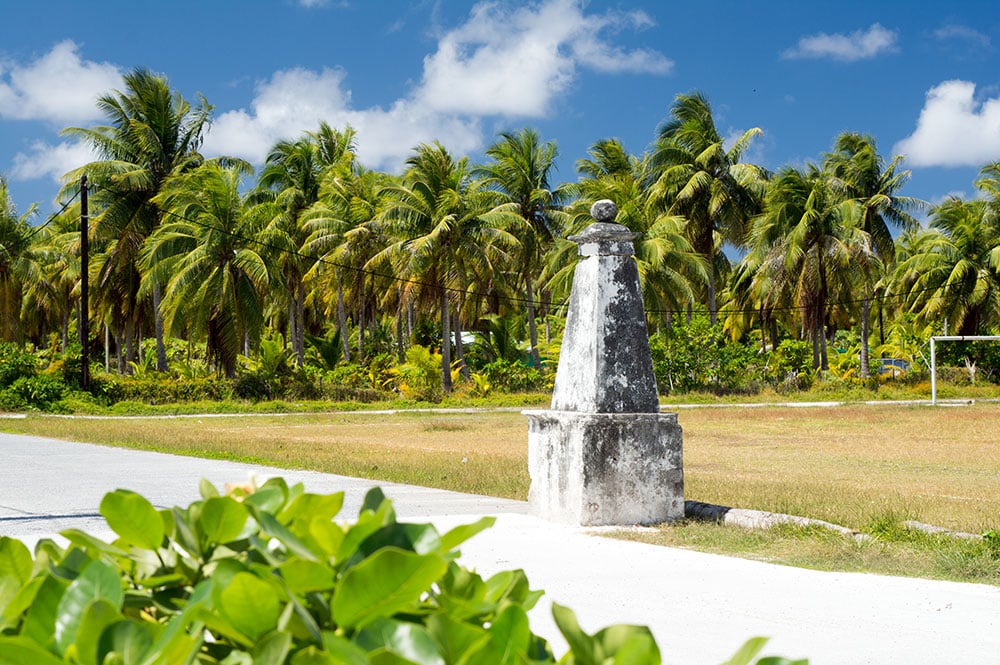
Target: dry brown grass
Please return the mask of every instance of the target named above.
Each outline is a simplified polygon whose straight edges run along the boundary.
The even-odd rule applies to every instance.
[[[696,500],[803,515],[859,528],[887,514],[972,532],[1000,526],[1000,404],[981,404],[965,407],[906,407],[887,404],[883,406],[716,408],[683,409],[678,418],[684,429],[686,497]],[[11,431],[193,455],[230,458],[514,498],[527,498],[527,423],[520,413],[487,411],[479,413],[345,413],[284,416],[159,419],[65,419],[40,416],[2,422],[1,428]]]

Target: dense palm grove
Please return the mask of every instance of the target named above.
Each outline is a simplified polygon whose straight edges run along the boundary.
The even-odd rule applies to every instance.
[[[327,126],[273,146],[259,173],[243,160],[204,157],[199,150],[213,110],[204,98],[190,104],[161,76],[139,68],[98,102],[107,124],[63,131],[93,147],[101,158],[66,175],[59,213],[41,222],[33,209],[19,215],[0,179],[0,331],[6,367],[30,351],[50,362],[72,386],[80,301],[80,177],[91,183],[90,337],[87,350],[111,373],[100,386],[116,385],[112,375],[185,379],[234,390],[239,397],[329,396],[331,391],[396,391],[429,398],[465,385],[472,392],[542,388],[550,380],[577,246],[565,238],[590,224],[589,205],[605,197],[619,204],[619,222],[642,234],[635,244],[661,389],[749,390],[829,376],[873,384],[884,356],[926,366],[925,344],[931,334],[995,334],[1000,323],[1000,162],[983,166],[975,200],[950,199],[934,207],[902,194],[908,175],[899,156],[885,159],[870,136],[845,132],[817,162],[772,172],[742,160],[760,130],[751,128],[729,146],[716,127],[708,99],[697,93],[679,95],[645,153],[632,155],[615,139],[600,140],[576,163],[577,181],[553,186],[556,145],[530,129],[501,133],[477,165],[436,143],[415,146],[402,176],[368,169],[355,158],[358,138],[352,129]],[[964,349],[966,363],[992,373],[989,350]],[[24,376],[20,393],[43,394],[46,386],[40,377]]]

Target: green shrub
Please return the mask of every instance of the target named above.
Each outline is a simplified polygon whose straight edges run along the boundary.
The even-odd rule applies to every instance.
[[[506,392],[529,392],[539,390],[544,386],[545,376],[536,368],[528,366],[519,361],[513,360],[499,359],[484,366],[481,373],[489,384],[492,390]]]
[[[114,391],[116,397],[115,401],[125,400],[150,404],[162,404],[182,402],[229,399],[233,393],[233,384],[229,380],[213,377],[190,379],[178,379],[153,374],[118,378]]]
[[[0,389],[11,385],[19,378],[35,376],[38,372],[38,360],[35,355],[20,348],[16,345],[11,343],[0,343]]]
[[[158,510],[140,494],[120,489],[105,495],[99,510],[118,538],[109,544],[75,528],[62,532],[66,548],[47,538],[38,543],[35,556],[18,540],[0,536],[0,661],[3,665],[212,663],[232,665],[258,663],[290,664],[459,663],[507,664],[556,662],[546,641],[531,631],[527,613],[539,599],[522,570],[504,571],[486,579],[457,563],[457,546],[492,524],[493,517],[440,533],[430,524],[398,523],[392,505],[377,488],[368,493],[356,521],[346,526],[335,521],[343,502],[343,493],[316,496],[276,478],[259,487],[238,488],[225,496],[203,480],[200,499],[189,506]],[[627,663],[655,665],[661,662],[659,650],[647,627],[618,625],[590,635],[581,630],[572,610],[553,604],[553,618],[572,650],[559,663]],[[730,663],[748,664],[764,644],[760,638],[749,641]],[[793,665],[786,660],[770,658],[758,663]]]
[[[51,411],[67,391],[67,386],[59,379],[53,376],[43,374],[31,376],[23,376],[17,379],[10,385],[0,391],[0,408],[10,411],[35,410],[44,411]]]

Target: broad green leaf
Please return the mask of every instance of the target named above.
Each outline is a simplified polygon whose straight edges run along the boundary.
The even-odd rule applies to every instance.
[[[245,498],[243,503],[273,514],[280,511],[285,503],[287,496],[287,488],[276,484],[267,484],[266,484]]]
[[[192,556],[198,558],[202,557],[201,545],[197,537],[195,526],[197,519],[197,504],[193,504],[187,509],[176,507],[172,509],[174,528],[174,540],[187,552]]]
[[[783,657],[772,656],[759,659],[754,665],[809,665],[809,659],[804,659],[790,660]]]
[[[600,659],[615,657],[615,663],[619,663],[618,654],[623,651],[622,663],[647,663],[651,665],[658,665],[660,661],[660,654],[651,632],[648,627],[622,624],[607,627],[595,634],[593,638]],[[636,654],[646,654],[641,656],[644,660],[636,660]]]
[[[516,605],[508,605],[491,624],[489,630],[490,640],[497,651],[492,662],[498,665],[513,665],[523,662],[532,645],[532,635],[526,610]]]
[[[338,625],[349,628],[361,626],[379,617],[387,617],[414,606],[424,592],[446,572],[447,562],[439,555],[421,555],[393,548],[387,548],[374,554],[347,571],[333,596],[332,609],[334,619]]]
[[[581,665],[601,665],[597,655],[593,639],[581,629],[575,614],[572,610],[553,602],[552,607],[552,615],[560,631],[568,643],[575,662]]]
[[[365,652],[362,648],[342,637],[328,631],[323,633],[322,638],[323,645],[326,652],[332,656],[339,665],[368,665],[369,661]]]
[[[219,594],[219,604],[221,612],[230,620],[235,628],[255,641],[262,635],[276,628],[281,611],[281,603],[277,592],[274,587],[251,573],[240,572],[235,575]]]
[[[130,544],[147,549],[155,550],[162,544],[165,533],[164,523],[158,511],[147,499],[132,491],[119,489],[105,495],[100,504],[100,511],[113,531]]]
[[[253,661],[253,665],[283,665],[288,654],[291,648],[292,641],[292,637],[289,633],[282,631],[276,631],[257,641],[252,651]]]
[[[292,592],[301,594],[332,589],[336,584],[333,569],[320,563],[298,559],[294,559],[281,564],[278,569],[282,578],[287,586]]]
[[[320,518],[309,521],[308,530],[308,534],[312,542],[323,551],[326,558],[330,557],[337,553],[344,540],[345,534],[344,530],[337,524],[329,520]]]
[[[0,616],[0,629],[8,625],[13,625],[19,623],[19,617],[33,605],[36,596],[47,578],[46,576],[37,576],[21,587],[11,599],[7,601]]]
[[[29,638],[23,636],[0,636],[0,665],[64,665],[64,661],[51,653]]]
[[[286,523],[296,520],[303,520],[310,521],[318,518],[332,521],[339,513],[342,508],[344,499],[344,492],[337,492],[326,495],[307,493],[297,496],[278,516],[279,521]]]
[[[426,623],[428,632],[435,640],[441,655],[447,663],[465,662],[468,654],[479,650],[490,641],[490,636],[482,626],[457,620],[442,614],[435,614],[428,618]],[[498,661],[493,661],[495,665],[499,665]]]
[[[67,581],[50,574],[46,575],[27,612],[22,629],[22,635],[33,640],[44,647],[55,650],[55,623],[60,601],[66,589],[70,585]]]
[[[761,651],[768,641],[768,638],[762,637],[755,637],[746,641],[731,658],[721,665],[750,665],[753,661],[756,655]]]
[[[84,665],[102,665],[103,659],[100,654],[99,645],[102,633],[108,627],[122,618],[119,608],[107,599],[102,598],[90,602],[84,612],[75,637],[75,645],[80,663]]]
[[[383,527],[396,521],[391,502],[385,500],[379,506],[377,511],[363,510],[359,513],[358,519],[348,529],[338,549],[336,559],[338,563],[350,559],[364,540]]]
[[[422,665],[444,665],[445,661],[432,636],[424,626],[414,623],[399,621],[380,616],[359,632],[355,639],[356,643],[369,651],[372,662],[399,662],[399,658]],[[386,653],[391,654],[389,658]]]
[[[384,503],[388,501],[380,487],[375,487],[367,491],[358,515],[366,511],[378,512]]]
[[[450,530],[441,537],[440,544],[442,553],[449,552],[462,543],[495,524],[496,518],[487,516],[482,518],[474,523],[458,526]]]
[[[310,548],[274,517],[271,513],[252,507],[251,511],[260,527],[264,533],[276,539],[291,552],[305,559],[315,561],[319,558]]]
[[[239,537],[249,517],[249,513],[244,505],[229,497],[211,497],[204,501],[198,520],[198,524],[202,533],[208,543],[217,544],[226,543]]]
[[[30,550],[19,540],[3,536],[0,540],[0,608],[5,608],[10,601],[14,598],[31,577],[33,566],[33,561]]]
[[[210,498],[221,496],[218,490],[207,478],[201,478],[199,482],[199,492],[201,497],[206,500]]]
[[[344,661],[339,660],[332,654],[320,650],[313,646],[309,646],[295,654],[291,661],[291,665],[343,665]],[[364,662],[366,665],[371,662],[366,659]]]
[[[106,655],[113,652],[120,658],[123,665],[139,665],[153,644],[153,637],[148,626],[127,620],[121,620],[106,628],[100,637],[99,646],[99,654]]]
[[[346,567],[351,567],[364,558],[384,548],[392,547],[420,554],[424,554],[441,551],[440,538],[436,529],[430,524],[391,523],[373,533],[361,542],[357,550],[347,562]]]
[[[105,542],[87,533],[77,529],[68,529],[59,533],[71,543],[85,550],[107,555],[116,559],[124,558],[128,557],[128,552],[114,545]]]
[[[94,560],[83,571],[68,587],[60,600],[55,619],[54,634],[59,653],[65,653],[68,646],[74,642],[79,628],[89,605],[95,600],[106,600],[117,609],[121,607],[124,597],[121,580],[117,571],[109,565],[99,560]]]

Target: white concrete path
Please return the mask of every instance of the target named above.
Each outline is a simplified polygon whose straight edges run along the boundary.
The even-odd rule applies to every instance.
[[[485,574],[512,568],[524,568],[534,588],[545,589],[546,597],[532,613],[532,629],[548,638],[560,655],[566,647],[549,615],[551,600],[575,609],[585,630],[593,631],[612,623],[637,623],[651,626],[667,662],[676,665],[719,665],[749,637],[760,635],[772,637],[764,653],[796,658],[808,657],[813,665],[1000,665],[1000,587],[851,574],[818,572],[597,537],[582,530],[551,524],[526,515],[526,503],[331,475],[127,450],[0,433],[0,532],[29,542],[74,526],[102,535],[110,534],[96,510],[104,493],[119,487],[137,490],[159,506],[184,505],[198,498],[198,482],[203,476],[220,486],[226,482],[243,482],[251,473],[262,479],[278,474],[315,492],[346,491],[344,516],[355,515],[366,490],[378,483],[393,500],[401,519],[428,519],[443,529],[489,514],[498,516],[497,525],[465,544],[461,561]]]

